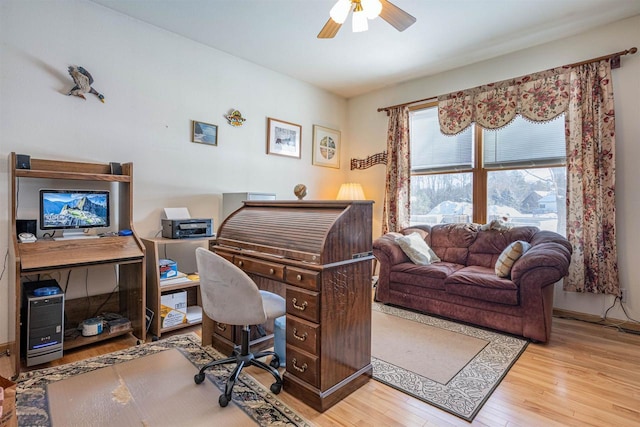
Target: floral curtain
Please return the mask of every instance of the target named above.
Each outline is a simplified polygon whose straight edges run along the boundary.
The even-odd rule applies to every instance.
[[[564,113],[567,150],[567,237],[574,249],[569,274],[564,283],[565,290],[619,295],[615,224],[615,122],[610,64],[608,60],[571,67],[560,67],[529,75],[438,97],[438,110],[441,132],[447,135],[454,135],[463,131],[474,122],[487,129],[496,129],[507,125],[519,114],[534,122],[548,121]]]
[[[619,295],[615,217],[615,123],[613,90],[609,60],[574,67],[570,74],[571,95],[566,117],[567,151],[567,236],[573,247],[572,260],[564,290]]]
[[[387,139],[387,162],[385,195],[382,222],[382,234],[392,231],[398,231],[409,226],[410,172],[411,174],[410,161],[409,126],[409,109],[405,106],[390,109]]]
[[[549,121],[566,111],[569,100],[569,69],[561,67],[526,76],[482,86],[475,88],[438,97],[438,111],[441,130],[443,134],[454,135],[463,131],[474,122],[486,129],[495,129],[500,128],[508,124],[519,114],[532,121]]]

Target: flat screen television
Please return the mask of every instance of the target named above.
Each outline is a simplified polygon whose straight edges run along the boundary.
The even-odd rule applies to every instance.
[[[39,201],[40,225],[40,230],[82,230],[90,228],[110,226],[110,210],[109,191],[103,190],[77,190],[55,189],[41,189]]]

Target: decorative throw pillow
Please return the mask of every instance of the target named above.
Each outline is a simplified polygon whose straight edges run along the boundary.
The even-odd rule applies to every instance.
[[[433,262],[439,262],[441,261],[432,249],[426,243],[419,233],[415,232],[408,235],[397,237],[395,241],[412,262],[418,265],[427,265]]]
[[[495,274],[499,277],[506,278],[510,276],[512,266],[523,254],[531,248],[531,245],[525,241],[518,240],[513,242],[505,248],[499,257],[495,265]]]

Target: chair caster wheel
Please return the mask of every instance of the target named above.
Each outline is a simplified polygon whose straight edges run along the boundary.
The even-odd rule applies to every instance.
[[[280,363],[279,359],[277,355],[274,355],[271,360],[269,364],[272,367],[276,369],[277,369],[280,367]]]
[[[221,407],[225,407],[228,405],[229,401],[225,395],[223,394],[224,395],[220,395],[219,400],[219,404]]]
[[[282,384],[278,383],[273,383],[270,387],[271,392],[275,393],[273,394],[278,394],[280,393],[282,388]]]
[[[200,384],[204,381],[205,375],[204,373],[199,373],[194,376],[194,381],[196,384]]]

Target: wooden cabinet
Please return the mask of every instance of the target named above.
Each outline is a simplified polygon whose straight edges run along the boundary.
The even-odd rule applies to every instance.
[[[147,308],[153,311],[154,315],[148,332],[158,339],[162,333],[202,323],[200,321],[166,327],[162,327],[161,310],[161,301],[162,295],[178,291],[183,291],[187,293],[187,306],[201,306],[199,281],[191,280],[179,283],[164,284],[160,279],[159,260],[166,257],[168,248],[185,251],[193,251],[193,259],[195,259],[195,249],[199,246],[207,247],[214,238],[210,237],[198,238],[171,239],[165,238],[146,238],[142,239],[147,255],[147,279],[146,298]],[[180,270],[180,262],[177,269]]]
[[[110,163],[101,164],[48,160],[31,158],[27,169],[23,163],[18,164],[17,154],[12,153],[9,157],[10,185],[10,238],[9,251],[11,261],[9,271],[15,299],[15,339],[12,350],[12,361],[14,373],[19,373],[21,355],[21,311],[23,282],[64,270],[84,269],[102,265],[113,265],[116,271],[117,289],[108,294],[92,296],[104,309],[108,308],[130,320],[131,328],[114,333],[104,332],[99,335],[88,337],[78,337],[71,341],[63,341],[65,350],[132,332],[142,341],[146,339],[144,322],[145,302],[145,253],[144,246],[134,231],[132,222],[133,202],[132,196],[133,178],[133,163],[121,164],[121,173],[112,175]],[[18,201],[33,196],[25,194],[27,190],[20,190],[20,184],[27,180],[39,180],[47,183],[68,181],[98,182],[107,183],[117,194],[114,198],[117,202],[111,214],[120,229],[130,229],[133,233],[127,236],[113,236],[89,239],[55,241],[51,239],[41,239],[33,243],[20,243],[17,238],[16,221],[18,214]],[[65,300],[66,329],[76,328],[79,322],[85,319],[87,301]]]
[[[211,245],[211,249],[245,271],[257,284],[259,288],[282,295],[286,301],[286,370],[283,377],[285,390],[320,412],[324,411],[367,382],[372,375],[371,356],[371,268],[372,252],[371,229],[372,203],[367,201],[283,201],[263,202],[247,201],[242,208],[231,214],[220,226],[215,244]],[[205,319],[202,331],[203,343],[227,343],[220,325]]]
[[[256,258],[269,255],[258,254],[250,263],[245,255],[233,254],[236,250],[214,245],[213,250],[242,269],[255,281],[259,288],[280,294],[286,300],[286,370],[284,374],[284,388],[318,411],[324,411],[366,382],[371,375],[370,354],[371,312],[370,285],[370,259],[364,259],[331,267],[288,265],[289,260],[283,260],[275,269],[273,261]],[[210,344],[226,353],[230,353],[233,344],[239,344],[239,331],[235,331],[227,325],[207,321],[203,326],[203,344]],[[251,341],[252,347],[261,349],[273,345],[272,335],[258,336],[252,334]],[[272,268],[277,272],[273,278]],[[323,268],[319,272],[312,268]],[[205,342],[211,336],[211,342]]]

